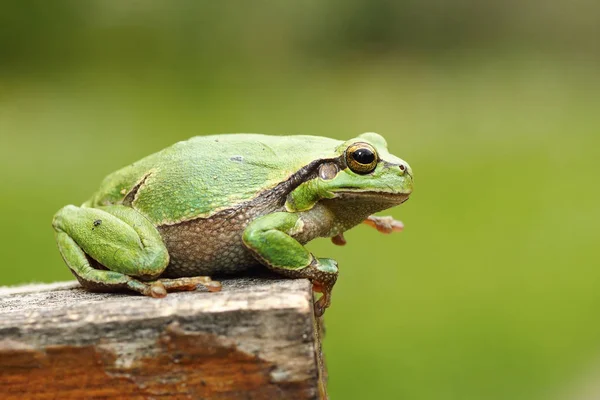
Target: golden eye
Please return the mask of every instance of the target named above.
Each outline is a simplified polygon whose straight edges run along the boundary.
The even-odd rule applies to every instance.
[[[369,144],[360,142],[360,143],[351,144],[346,151],[346,163],[353,172],[360,174],[367,174],[374,170],[378,162],[377,154],[374,148]]]

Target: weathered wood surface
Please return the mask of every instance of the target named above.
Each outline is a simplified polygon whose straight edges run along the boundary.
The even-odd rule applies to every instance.
[[[318,323],[313,314],[311,287],[308,281],[247,278],[224,281],[223,290],[217,293],[197,292],[170,293],[165,299],[155,299],[128,294],[106,294],[85,292],[76,282],[0,288],[0,399],[106,399],[110,398],[149,399],[167,398],[182,399],[326,399]]]

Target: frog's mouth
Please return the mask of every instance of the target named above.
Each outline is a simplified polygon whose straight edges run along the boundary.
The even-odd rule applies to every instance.
[[[371,201],[384,202],[394,204],[401,204],[408,200],[411,192],[405,193],[396,193],[379,191],[349,190],[335,192],[336,198],[347,200],[364,201]]]

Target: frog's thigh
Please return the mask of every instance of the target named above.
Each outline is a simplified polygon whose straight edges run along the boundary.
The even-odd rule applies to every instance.
[[[65,261],[74,273],[92,288],[109,286],[105,289],[125,287],[144,293],[146,286],[137,281],[132,280],[130,276],[148,279],[158,276],[167,266],[169,259],[167,250],[156,228],[144,217],[133,209],[123,206],[111,206],[100,208],[81,208],[73,206],[66,206],[55,215],[53,223],[59,248]],[[110,270],[106,271],[94,269],[90,264],[86,254]]]

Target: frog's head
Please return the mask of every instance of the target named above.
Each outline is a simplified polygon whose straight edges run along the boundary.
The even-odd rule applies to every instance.
[[[337,164],[329,163],[322,164],[319,169],[319,178],[321,182],[321,186],[338,197],[358,197],[395,203],[401,203],[407,200],[413,188],[413,173],[407,162],[389,153],[385,139],[377,133],[368,132],[346,142],[337,149],[340,156]]]
[[[413,173],[407,162],[389,153],[385,139],[379,134],[369,132],[347,141],[337,147],[336,152],[337,157],[323,160],[317,168],[316,177],[307,182],[288,199],[288,208],[299,210],[308,208],[318,199],[338,199],[369,204],[373,211],[388,208],[406,201],[413,190]]]

